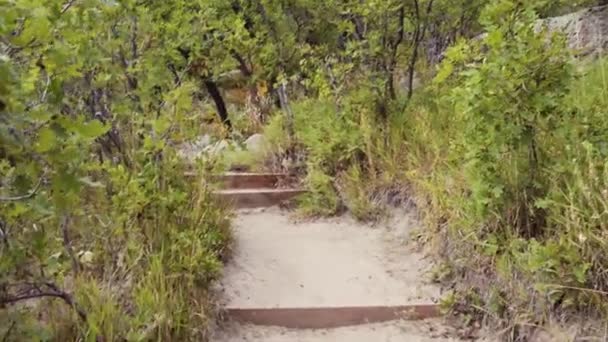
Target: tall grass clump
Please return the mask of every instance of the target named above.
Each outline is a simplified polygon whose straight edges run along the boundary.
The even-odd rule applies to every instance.
[[[348,210],[357,218],[363,220],[372,220],[382,213],[380,196],[382,185],[391,181],[384,183],[379,171],[383,166],[384,159],[376,153],[379,149],[379,143],[385,140],[380,132],[385,131],[374,109],[375,96],[364,85],[359,90],[351,92],[339,99],[331,96],[299,100],[293,103],[293,113],[294,136],[290,138],[287,133],[285,116],[280,114],[274,116],[264,130],[268,148],[263,158],[269,159],[287,157],[294,162],[299,162],[303,165],[293,165],[304,174],[303,184],[310,191],[300,199],[299,208],[302,214],[328,216]]]

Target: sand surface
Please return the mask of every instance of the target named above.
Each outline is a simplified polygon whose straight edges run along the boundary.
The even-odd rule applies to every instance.
[[[292,330],[280,328],[232,325],[226,327],[213,341],[224,342],[262,341],[267,342],[455,342],[460,340],[450,336],[454,333],[450,331],[439,321],[410,322],[400,321],[324,330]]]
[[[235,253],[225,270],[222,286],[225,304],[232,307],[250,308],[386,305],[425,304],[435,303],[439,297],[439,289],[428,282],[429,263],[407,243],[411,231],[417,222],[408,215],[392,219],[390,223],[372,227],[358,223],[348,218],[341,218],[295,222],[284,212],[274,208],[269,210],[240,213],[235,222]]]
[[[243,308],[271,308],[427,304],[436,303],[440,296],[439,288],[428,282],[431,265],[411,242],[411,232],[418,227],[413,215],[402,213],[384,223],[371,227],[347,217],[296,222],[285,212],[277,208],[268,209],[239,212],[235,222],[235,242],[233,259],[227,264],[218,292],[225,306]],[[247,325],[225,322],[220,325],[211,340],[221,342],[254,341],[277,342],[417,342],[456,341],[455,334],[442,320],[396,321],[328,329],[303,330]]]

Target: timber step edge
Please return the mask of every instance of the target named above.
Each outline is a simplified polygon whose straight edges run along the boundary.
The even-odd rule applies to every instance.
[[[212,179],[220,184],[221,187],[225,189],[250,189],[269,188],[273,188],[283,181],[287,182],[294,179],[294,176],[284,173],[262,173],[240,172],[228,172],[220,174],[214,175]],[[190,171],[183,174],[187,177],[194,177],[198,173]]]
[[[302,189],[280,188],[282,189],[270,188],[257,188],[255,189],[235,189],[217,190],[212,193],[220,199],[237,208],[252,208],[269,207],[281,204],[307,192],[306,190]]]
[[[379,306],[327,307],[297,308],[225,308],[224,310],[229,321],[238,323],[265,326],[275,326],[293,329],[326,329],[377,323],[398,320],[406,320],[415,321],[441,317],[442,313],[438,304],[423,304],[421,305]]]

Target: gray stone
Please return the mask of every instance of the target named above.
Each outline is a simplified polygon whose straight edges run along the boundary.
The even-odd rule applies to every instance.
[[[549,18],[542,20],[537,27],[543,26],[547,27],[550,31],[561,31],[567,36],[569,47],[578,51],[582,56],[593,55],[600,55],[608,45],[608,6],[597,6],[576,12],[557,17]]]
[[[211,144],[211,137],[207,134],[198,138],[193,144],[194,147],[202,149]]]
[[[538,31],[543,28],[547,29],[551,32],[561,32],[565,34],[568,47],[574,50],[580,57],[589,56],[597,57],[601,56],[605,48],[608,47],[608,5],[603,5],[589,8],[560,16],[541,19],[536,22],[535,29]],[[486,37],[488,33],[482,33],[472,39],[475,40],[480,40]]]
[[[245,141],[245,145],[247,149],[247,150],[255,153],[259,153],[263,151],[265,142],[265,137],[261,134],[255,134],[251,136]]]
[[[204,150],[204,152],[213,155],[218,155],[226,150],[230,147],[230,144],[225,140],[221,140],[214,144],[207,146]]]
[[[178,147],[178,154],[182,157],[189,160],[193,160],[201,156],[206,148],[211,145],[211,136],[206,134],[197,138],[194,142],[188,142],[183,144]]]

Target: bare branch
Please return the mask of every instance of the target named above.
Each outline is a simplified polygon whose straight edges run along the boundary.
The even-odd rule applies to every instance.
[[[1,218],[0,220],[0,239],[8,249],[10,246],[8,238],[8,229],[6,224]]]
[[[243,76],[248,77],[252,76],[252,71],[247,64],[247,63],[243,57],[239,54],[238,54],[236,50],[232,49],[231,50],[231,54],[235,60],[239,63],[239,69],[243,75]]]
[[[433,4],[433,0],[429,0],[426,10],[426,15],[422,24],[423,19],[421,17],[418,0],[414,0],[415,12],[417,22],[414,35],[413,45],[413,49],[411,57],[408,68],[408,89],[407,98],[411,99],[413,92],[413,84],[415,68],[418,56],[418,52],[420,44],[424,37],[427,29],[429,17]]]
[[[0,303],[0,304],[4,305],[18,303],[16,302],[32,299],[34,299],[46,297],[50,297],[63,298],[62,294],[61,293],[49,292],[36,292],[38,293],[33,293],[24,295],[7,297],[8,298],[3,298]]]
[[[45,102],[47,97],[48,91],[51,81],[51,79],[48,73],[46,73],[46,77],[47,79],[45,85],[45,87],[41,96],[39,103],[41,103],[41,104]]]
[[[389,39],[390,57],[387,67],[388,78],[387,82],[388,92],[392,99],[396,99],[396,94],[394,84],[394,73],[396,68],[397,62],[397,55],[399,47],[402,43],[404,39],[405,31],[405,9],[403,5],[398,9],[398,22],[399,28],[395,40]]]
[[[27,291],[31,293],[14,296],[9,296],[0,298],[0,307],[7,305],[14,304],[20,301],[49,297],[62,299],[67,304],[72,307],[83,321],[87,321],[87,316],[85,312],[76,305],[71,295],[66,292],[59,289],[56,285],[46,282],[48,283],[34,284],[27,284],[32,287]],[[44,290],[40,289],[40,286],[46,286],[49,290]]]
[[[19,196],[11,197],[1,197],[0,195],[0,202],[5,202],[18,201],[25,200],[31,198],[36,195],[41,186],[43,181],[44,175],[39,179],[39,180],[37,184],[34,189],[27,194]]]
[[[2,342],[7,342],[16,324],[16,321],[13,320],[11,323],[10,327],[7,330],[2,340]]]
[[[70,0],[65,4],[64,4],[60,12],[60,14],[63,14],[69,10],[76,1],[77,0]]]
[[[61,220],[61,229],[63,237],[63,243],[66,250],[71,259],[74,273],[76,276],[80,271],[80,265],[75,255],[72,247],[71,242],[69,231],[69,217],[66,213]]]

